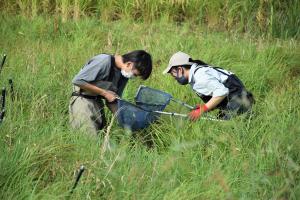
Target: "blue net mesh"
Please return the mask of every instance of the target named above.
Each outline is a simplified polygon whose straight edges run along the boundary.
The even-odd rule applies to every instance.
[[[147,127],[156,120],[158,119],[159,115],[159,114],[142,109],[135,105],[129,102],[122,100],[118,100],[118,106],[117,117],[119,125],[123,127],[124,128],[129,129],[133,131],[146,128]]]
[[[165,108],[169,103],[172,97],[170,94],[151,88],[144,86],[141,85],[139,88],[135,97],[135,101],[137,105],[145,109],[151,110],[154,111],[154,110],[159,111],[163,111]]]
[[[140,86],[137,92],[135,97],[135,101],[136,105],[131,103],[124,100],[118,100],[118,107],[117,118],[120,125],[125,128],[129,129],[133,131],[145,128],[158,119],[159,114],[151,111],[163,111],[167,105],[170,101],[172,97],[170,94],[154,89],[144,86]]]

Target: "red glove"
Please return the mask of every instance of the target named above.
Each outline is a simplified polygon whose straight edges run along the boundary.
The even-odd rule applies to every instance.
[[[203,113],[208,111],[208,107],[205,104],[201,105],[199,105],[199,104],[195,106],[197,107],[188,114],[189,116],[192,121],[196,121],[199,117],[200,118]]]

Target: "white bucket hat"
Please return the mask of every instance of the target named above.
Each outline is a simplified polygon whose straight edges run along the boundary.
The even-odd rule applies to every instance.
[[[189,61],[189,60],[191,57],[187,54],[180,51],[176,53],[172,55],[172,56],[169,61],[169,63],[167,67],[163,72],[163,74],[165,74],[169,73],[172,67],[176,66],[189,65],[193,65],[194,63]]]

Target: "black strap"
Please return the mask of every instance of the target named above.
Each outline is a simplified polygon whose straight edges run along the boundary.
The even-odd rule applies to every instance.
[[[228,74],[220,70],[220,69],[225,70],[223,68],[217,67],[212,67],[208,65],[199,65],[195,66],[197,67],[194,72],[194,75],[198,70],[199,69],[203,67],[210,67],[219,72],[227,76],[230,76],[232,74]]]
[[[94,100],[98,100],[102,99],[102,97],[98,95],[99,96],[85,95],[84,94],[77,92],[72,92],[72,96],[78,96],[88,99]]]
[[[228,74],[220,70],[220,69],[225,70],[223,68],[217,67],[212,67],[212,68],[221,73],[227,76],[230,76],[232,74]]]
[[[111,56],[111,66],[108,78],[107,77],[107,81],[113,82],[114,77],[115,73],[115,60],[114,56]]]
[[[122,93],[125,87],[127,82],[128,82],[128,78],[125,78],[125,77],[121,75],[120,69],[117,68],[115,64],[115,57],[113,56],[111,56],[111,66],[110,73],[108,79],[108,81],[113,83],[117,89],[117,91],[114,91],[120,96],[122,96]]]
[[[195,74],[200,68],[205,67],[207,66],[198,65],[195,67],[197,67],[194,71],[194,76]]]

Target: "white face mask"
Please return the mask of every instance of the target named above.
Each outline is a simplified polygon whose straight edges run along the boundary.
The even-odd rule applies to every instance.
[[[134,75],[132,71],[131,70],[128,72],[123,69],[122,68],[121,73],[125,78],[131,79],[129,78],[134,78]]]

